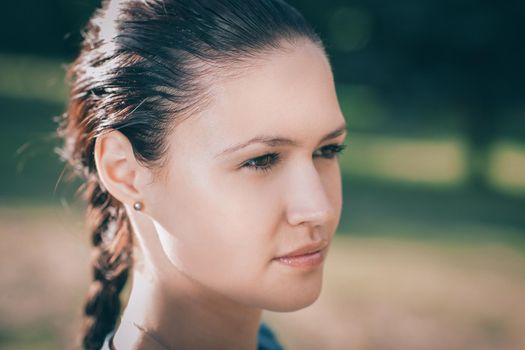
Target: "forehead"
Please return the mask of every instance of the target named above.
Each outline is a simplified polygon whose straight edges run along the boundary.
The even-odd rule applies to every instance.
[[[215,151],[233,144],[244,141],[259,134],[269,134],[280,135],[300,140],[315,139],[341,125],[344,120],[339,108],[330,65],[322,50],[309,41],[289,47],[285,50],[268,53],[253,65],[234,77],[214,83],[211,89],[212,101],[206,109],[197,115],[192,116],[175,128],[173,135],[176,143],[192,142],[192,148],[203,146]],[[177,148],[185,146],[181,144]]]

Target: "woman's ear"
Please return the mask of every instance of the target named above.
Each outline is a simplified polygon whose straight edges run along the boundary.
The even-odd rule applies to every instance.
[[[144,186],[151,178],[151,171],[139,163],[135,157],[132,146],[127,137],[117,130],[112,130],[97,137],[94,149],[94,155],[97,171],[101,182],[111,195],[123,203],[132,206],[134,202],[143,200],[145,191]]]

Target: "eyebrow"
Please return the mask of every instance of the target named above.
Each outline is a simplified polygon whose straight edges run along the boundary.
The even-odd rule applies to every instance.
[[[300,143],[294,140],[287,138],[277,136],[265,135],[259,135],[243,143],[230,147],[216,155],[216,157],[222,156],[226,154],[235,152],[252,144],[258,143],[262,143],[272,147],[283,145],[294,146],[300,146]],[[347,133],[348,129],[346,123],[336,129],[328,133],[322,137],[319,143],[335,138],[345,133]]]

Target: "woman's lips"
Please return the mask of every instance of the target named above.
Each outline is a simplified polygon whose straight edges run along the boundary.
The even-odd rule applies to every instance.
[[[324,259],[324,252],[325,248],[317,251],[310,253],[300,255],[279,257],[274,259],[278,262],[288,266],[295,267],[312,267],[320,265]]]

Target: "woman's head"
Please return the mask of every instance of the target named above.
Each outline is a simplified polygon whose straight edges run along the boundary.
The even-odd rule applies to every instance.
[[[330,67],[320,40],[295,10],[280,0],[161,1],[129,0],[105,3],[88,24],[81,53],[70,69],[69,76],[72,82],[69,106],[59,131],[65,140],[62,155],[85,180],[93,245],[97,248],[94,257],[94,281],[87,299],[84,347],[97,348],[105,336],[114,326],[119,310],[118,295],[125,282],[131,262],[131,227],[127,215],[145,215],[153,222],[164,254],[176,273],[182,273],[201,285],[241,303],[267,309],[285,311],[301,308],[314,301],[320,290],[322,268],[292,268],[273,259],[310,243],[329,242],[338,224],[341,207],[341,185],[339,167],[335,157],[343,138],[344,121],[337,102]],[[142,213],[132,213],[129,209],[136,199],[145,204]],[[254,138],[258,141],[245,147],[239,147]]]
[[[143,212],[153,218],[163,249],[175,267],[203,285],[246,304],[276,311],[296,310],[314,301],[320,289],[321,268],[307,269],[286,266],[271,259],[289,253],[305,245],[330,240],[339,220],[341,205],[341,188],[339,164],[334,157],[333,145],[343,142],[344,119],[339,111],[328,64],[325,57],[317,47],[306,42],[283,53],[271,53],[257,66],[246,71],[243,76],[214,85],[212,102],[207,109],[177,126],[167,139],[169,146],[168,157],[165,164],[166,180],[152,182],[143,186],[140,197],[145,206]],[[254,138],[259,141],[241,148]],[[329,134],[336,135],[329,139],[322,139]],[[278,141],[269,139],[289,139],[293,141]]]

